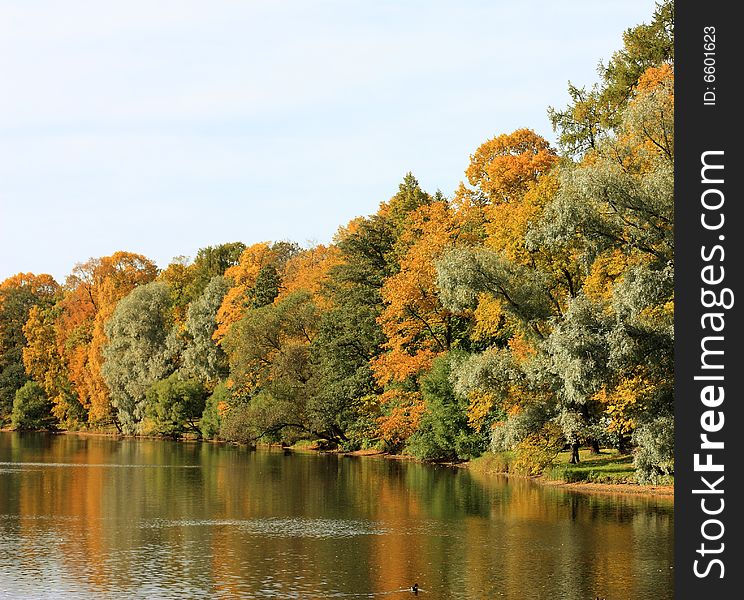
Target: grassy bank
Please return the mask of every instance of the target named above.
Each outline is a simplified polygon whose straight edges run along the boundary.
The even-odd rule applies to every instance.
[[[632,456],[620,454],[615,450],[606,449],[597,454],[593,454],[588,450],[580,450],[580,463],[570,464],[570,452],[559,453],[554,460],[552,465],[545,470],[541,476],[533,478],[543,483],[553,485],[561,485],[578,489],[591,489],[599,491],[614,491],[626,493],[649,493],[669,495],[673,494],[674,477],[664,477],[658,485],[644,485],[637,482]],[[488,474],[505,474],[520,476],[531,476],[520,470],[516,455],[510,452],[488,453],[468,463],[468,467],[479,473]]]
[[[570,483],[584,482],[610,484],[632,484],[637,483],[633,461],[633,457],[629,455],[622,455],[613,450],[603,450],[598,454],[593,454],[588,450],[580,451],[580,462],[576,464],[569,464],[570,452],[560,453],[555,461],[555,465],[544,473],[545,479]]]

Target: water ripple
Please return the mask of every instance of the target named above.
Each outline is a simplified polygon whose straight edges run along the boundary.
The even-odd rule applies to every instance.
[[[247,534],[265,537],[326,539],[333,538],[348,538],[369,535],[384,535],[390,532],[379,524],[367,521],[355,520],[322,519],[300,518],[267,518],[242,520],[238,519],[170,520],[158,519],[140,524],[140,528],[203,527],[233,527]]]

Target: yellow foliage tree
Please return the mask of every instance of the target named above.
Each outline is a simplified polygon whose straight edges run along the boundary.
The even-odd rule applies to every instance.
[[[69,426],[75,426],[82,416],[79,403],[72,390],[67,367],[64,361],[57,342],[57,319],[59,311],[55,308],[35,306],[30,310],[28,319],[23,328],[27,343],[23,350],[23,360],[26,373],[40,385],[53,404],[52,413],[57,420]]]
[[[336,246],[329,246],[319,245],[298,253],[287,261],[280,291],[276,301],[279,301],[295,292],[304,291],[309,292],[312,296],[314,303],[321,308],[329,308],[329,300],[323,292],[324,285],[328,282],[330,270],[342,262],[340,251]]]
[[[529,129],[519,129],[511,133],[499,135],[481,145],[471,157],[470,163],[466,171],[466,176],[470,184],[478,188],[487,198],[490,203],[510,202],[522,196],[540,176],[548,172],[558,159],[546,140]]]
[[[231,286],[227,293],[217,314],[217,320],[218,326],[213,338],[220,341],[227,333],[231,325],[240,320],[245,313],[249,306],[249,292],[255,287],[257,279],[262,267],[269,265],[276,257],[272,250],[269,242],[260,242],[247,247],[242,253],[238,264],[227,269],[224,274],[231,282]]]
[[[181,327],[184,325],[188,308],[188,303],[193,299],[189,297],[190,286],[192,285],[194,278],[193,264],[189,266],[187,257],[181,256],[173,259],[166,269],[160,272],[157,279],[168,284],[173,298],[173,316],[175,324]]]
[[[29,312],[34,306],[52,304],[59,287],[50,275],[37,275],[30,273],[19,273],[0,282],[0,423],[10,418],[16,391],[23,386],[27,381],[22,358],[22,351],[26,341],[22,328],[28,317]]]

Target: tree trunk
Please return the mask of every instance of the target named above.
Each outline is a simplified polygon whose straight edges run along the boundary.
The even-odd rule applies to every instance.
[[[571,464],[579,464],[580,461],[579,456],[579,443],[571,443],[571,458],[569,462]]]
[[[344,432],[336,425],[331,425],[327,434],[329,440],[336,444],[341,444],[348,441],[348,439]]]
[[[618,438],[618,443],[617,447],[620,454],[628,454],[628,448],[627,444],[628,440],[627,436],[620,434]]]
[[[590,445],[591,453],[594,454],[600,454],[600,448],[599,443],[597,439],[593,439],[591,440],[590,441]]]

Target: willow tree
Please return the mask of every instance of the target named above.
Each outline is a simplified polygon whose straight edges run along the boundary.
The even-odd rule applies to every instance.
[[[603,409],[607,430],[622,449],[634,434],[637,444],[655,437],[655,430],[668,437],[673,416],[673,274],[674,270],[673,203],[674,134],[673,123],[673,70],[668,63],[647,69],[640,78],[615,131],[610,133],[581,162],[563,170],[560,191],[530,235],[532,243],[558,248],[570,245],[587,270],[581,294],[555,332],[549,346],[566,404],[597,402]],[[655,458],[644,461],[641,477],[652,477],[670,469],[672,444],[664,443],[663,453],[641,444],[638,455],[653,454]],[[591,360],[597,368],[587,368]]]
[[[209,388],[214,388],[218,381],[226,377],[228,370],[227,359],[223,349],[214,341],[214,334],[217,328],[217,313],[229,288],[229,282],[222,276],[215,276],[208,283],[200,296],[191,303],[186,314],[185,329],[187,340],[183,356],[183,369],[186,374],[199,379]]]
[[[146,395],[150,387],[175,371],[180,348],[180,343],[172,326],[172,308],[170,292],[167,285],[161,282],[153,282],[136,288],[119,302],[105,327],[107,340],[103,350],[105,361],[102,370],[102,375],[107,385],[119,425],[124,432],[129,434],[138,433],[140,423],[146,414]]]

